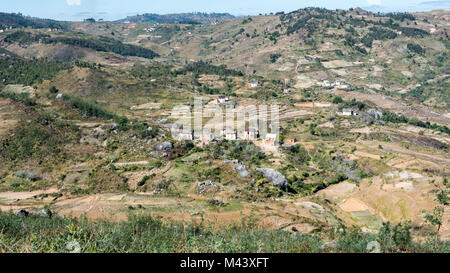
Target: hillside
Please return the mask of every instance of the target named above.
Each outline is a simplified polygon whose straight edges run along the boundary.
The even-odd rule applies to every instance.
[[[167,252],[178,246],[165,240],[171,236],[187,244],[196,234],[181,235],[169,227],[187,224],[204,233],[214,247],[199,245],[204,251],[224,251],[219,240],[236,240],[230,251],[253,251],[257,245],[265,244],[261,251],[284,251],[264,238],[269,235],[291,252],[367,252],[366,245],[371,240],[379,241],[384,252],[447,252],[450,235],[449,201],[450,153],[450,67],[448,29],[449,10],[418,13],[375,14],[361,9],[335,10],[308,8],[285,14],[236,18],[223,14],[144,15],[125,19],[121,22],[69,22],[65,28],[15,23],[34,19],[8,14],[0,14],[7,27],[0,34],[0,211],[0,229],[19,218],[6,212],[25,210],[32,214],[47,208],[60,218],[86,216],[89,220],[73,223],[95,239],[118,227],[148,225],[164,234],[161,238],[143,232],[148,241],[167,242]],[[279,108],[279,138],[276,142],[262,136],[250,137],[251,118],[246,123],[248,140],[219,140],[181,139],[171,131],[178,118],[173,112],[175,105],[194,111],[195,98],[212,107],[202,121],[213,128],[226,118],[226,108],[251,116],[259,106],[277,104]],[[56,229],[72,219],[41,218],[33,215],[25,220],[36,223],[36,232],[53,222]],[[9,244],[20,239],[24,246],[31,244],[32,238],[19,236],[21,230],[6,230]],[[160,251],[156,248],[142,248],[122,242],[119,235],[114,238],[128,251]],[[41,251],[61,251],[62,241]],[[85,241],[83,248],[101,251],[98,245]],[[107,219],[111,223],[93,223],[93,219]],[[181,251],[198,251],[185,244]],[[397,240],[400,233],[407,234],[405,241]],[[323,246],[335,241],[331,250]],[[105,243],[104,252],[113,245]],[[270,116],[270,126],[277,121]],[[247,243],[248,249],[238,248]],[[17,244],[14,249],[25,250]]]

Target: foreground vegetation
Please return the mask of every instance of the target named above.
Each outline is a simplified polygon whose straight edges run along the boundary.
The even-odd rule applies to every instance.
[[[240,225],[235,225],[224,231],[216,232],[202,224],[189,223],[169,225],[151,217],[130,215],[129,220],[117,223],[109,222],[94,222],[84,219],[65,219],[53,217],[31,216],[27,217],[15,215],[11,213],[0,213],[0,252],[155,252],[214,252],[227,253],[256,252],[261,253],[284,252],[368,252],[367,246],[369,242],[378,241],[382,252],[450,252],[450,243],[441,241],[435,237],[430,237],[422,242],[412,242],[408,224],[393,226],[386,222],[378,234],[367,234],[356,228],[343,231],[334,231],[324,232],[325,236],[307,235],[276,230],[269,231],[256,229],[255,221],[250,218],[244,219]]]

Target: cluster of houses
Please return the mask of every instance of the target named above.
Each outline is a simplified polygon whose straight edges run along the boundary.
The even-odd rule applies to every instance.
[[[222,139],[231,141],[236,140],[246,140],[251,141],[262,140],[264,144],[276,146],[277,142],[277,134],[266,134],[263,136],[260,135],[260,131],[256,128],[249,128],[244,130],[243,135],[239,135],[238,131],[231,128],[227,127],[222,129],[220,133],[216,134],[212,132],[208,133],[203,132],[202,136],[195,135],[194,131],[187,131],[182,128],[178,128],[178,132],[172,132],[173,137],[179,141],[197,141],[205,143],[211,142],[217,140],[222,140]]]
[[[14,28],[11,26],[0,26],[0,33],[3,33],[8,30],[12,30]],[[56,32],[59,30],[56,28],[48,28],[47,31],[50,32]]]
[[[147,33],[155,31],[155,28],[154,27],[150,27],[148,28],[144,28],[144,31],[148,32]]]
[[[332,82],[326,79],[324,79],[320,84],[321,86],[326,87],[335,87],[339,89],[349,89],[350,87],[350,85],[342,81],[338,80]]]
[[[11,26],[7,27],[9,26],[2,26],[4,27],[0,28],[0,33],[3,33],[4,31],[11,30],[14,28]]]

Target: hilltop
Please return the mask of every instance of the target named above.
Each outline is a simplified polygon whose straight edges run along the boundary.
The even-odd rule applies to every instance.
[[[163,15],[157,14],[152,14],[146,13],[141,15],[129,16],[124,19],[119,20],[116,22],[121,22],[140,23],[144,22],[163,23],[213,23],[217,21],[235,18],[234,16],[228,13],[190,13],[168,14]]]
[[[43,19],[23,16],[22,14],[6,13],[0,13],[0,29],[11,28],[29,27],[36,28],[58,28],[63,29],[68,26],[63,22],[47,19]]]

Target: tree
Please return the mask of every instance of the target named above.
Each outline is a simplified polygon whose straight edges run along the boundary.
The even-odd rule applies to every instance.
[[[278,59],[279,58],[281,57],[281,54],[277,53],[273,53],[275,54],[270,54],[270,61],[271,63],[275,63]]]
[[[450,199],[450,194],[449,185],[446,178],[444,178],[443,183],[445,187],[446,188],[442,188],[438,187],[439,191],[436,195],[436,199],[434,200],[438,201],[439,205],[434,208],[432,212],[428,212],[424,215],[425,221],[425,222],[430,224],[436,227],[436,241],[438,240],[439,232],[443,222],[443,218],[445,207],[449,205]]]
[[[426,213],[424,217],[426,222],[432,225],[437,227],[436,237],[437,236],[438,236],[442,223],[443,214],[444,212],[444,208],[441,206],[436,206],[433,210],[432,212]]]
[[[49,90],[49,92],[55,94],[59,92],[59,91],[55,86],[51,86]]]
[[[332,103],[333,101],[333,104],[339,104],[343,102],[343,101],[342,97],[338,96],[337,96],[333,99]]]
[[[397,252],[398,250],[405,251],[411,246],[412,238],[410,233],[411,223],[409,222],[403,222],[392,226],[390,222],[385,222],[380,230],[378,237],[379,242],[384,253],[385,252]]]

